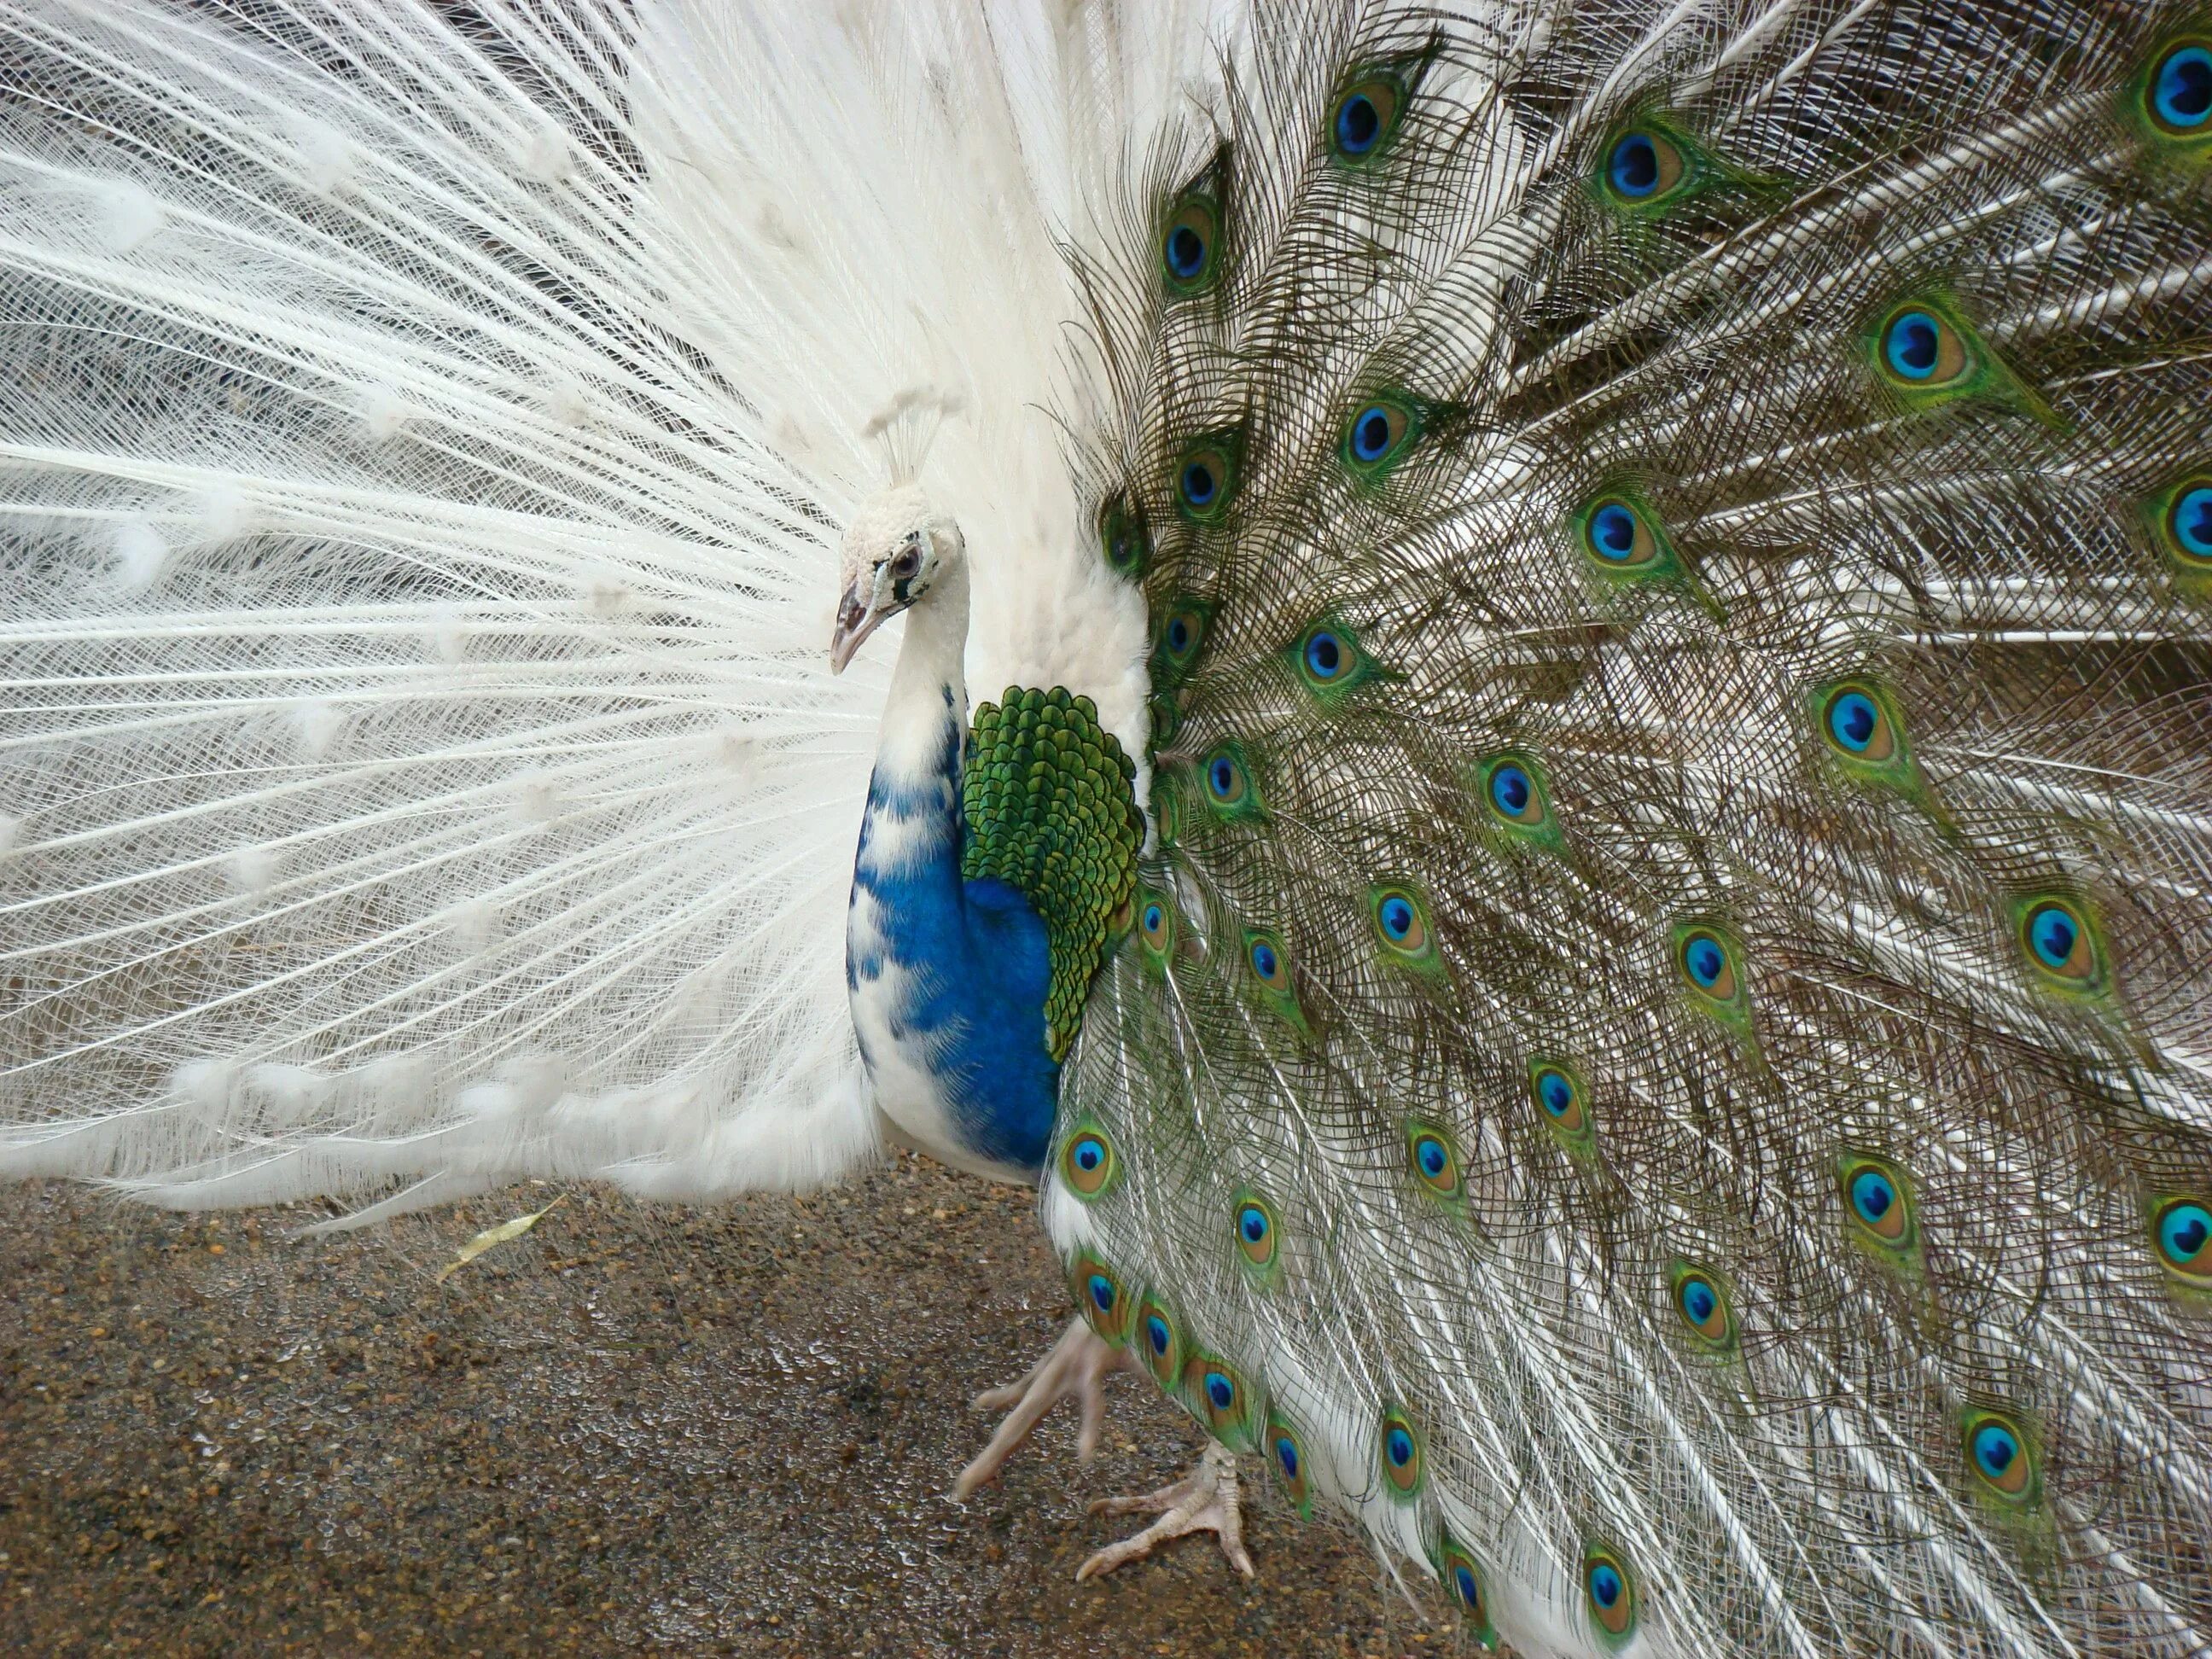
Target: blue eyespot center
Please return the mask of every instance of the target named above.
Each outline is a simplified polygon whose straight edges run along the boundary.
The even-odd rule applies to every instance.
[[[1891,369],[1902,378],[1912,381],[1925,381],[1935,374],[1940,360],[1941,327],[1935,318],[1927,312],[1916,309],[1904,312],[1891,321],[1884,343],[1885,356]]]
[[[1879,1170],[1862,1170],[1852,1177],[1850,1188],[1850,1197],[1855,1211],[1862,1219],[1870,1224],[1880,1224],[1895,1204],[1897,1196],[1893,1183]]]
[[[1273,981],[1277,976],[1279,967],[1279,957],[1273,948],[1264,941],[1254,943],[1250,954],[1251,964],[1255,973],[1264,981]]]
[[[2212,52],[2201,46],[2189,46],[2170,53],[2156,68],[2153,94],[2154,109],[2160,121],[2170,128],[2185,130],[2203,126],[2212,115]]]
[[[1233,793],[1237,775],[1234,763],[1226,756],[1216,757],[1211,763],[1208,775],[1210,787],[1217,798],[1226,799]]]
[[[2159,1235],[2161,1249],[2169,1260],[2178,1265],[2191,1264],[2212,1240],[2212,1211],[2193,1201],[2172,1205],[2160,1218]]]
[[[1156,1315],[1148,1317],[1146,1323],[1146,1337],[1148,1343],[1155,1355],[1164,1357],[1169,1351],[1172,1340],[1170,1332],[1164,1320]]]
[[[1143,914],[1142,924],[1146,933],[1156,933],[1163,928],[1164,920],[1163,909],[1158,902],[1147,904]]]
[[[1560,1072],[1547,1070],[1540,1074],[1538,1084],[1538,1097],[1546,1111],[1556,1118],[1565,1116],[1574,1103],[1574,1089],[1571,1081]]]
[[[1394,895],[1386,898],[1379,908],[1378,917],[1385,934],[1394,941],[1401,942],[1411,933],[1416,915],[1410,902],[1402,896]]]
[[[1480,1596],[1479,1582],[1472,1570],[1463,1564],[1455,1569],[1454,1583],[1456,1592],[1463,1606],[1471,1611],[1479,1609]]]
[[[1206,1376],[1204,1385],[1207,1398],[1216,1411],[1227,1411],[1234,1402],[1235,1394],[1234,1386],[1227,1376],[1219,1371],[1208,1371]]]
[[[2183,492],[2175,504],[2172,517],[2173,534],[2184,553],[2191,559],[2212,562],[2212,486],[2195,486]]]
[[[1094,1137],[1085,1136],[1078,1140],[1074,1150],[1073,1159],[1078,1168],[1086,1172],[1096,1171],[1104,1162],[1105,1153],[1103,1143]]]
[[[1356,417],[1352,428],[1351,447],[1355,459],[1364,462],[1373,462],[1382,459],[1390,447],[1391,434],[1388,411],[1378,404],[1369,406]]]
[[[1693,1323],[1702,1326],[1711,1322],[1719,1305],[1717,1293],[1710,1283],[1703,1279],[1694,1277],[1686,1280],[1681,1287],[1680,1297],[1682,1309]]]
[[[2009,1430],[2000,1425],[1989,1423],[1978,1427],[1972,1437],[1972,1449],[1976,1462],[1984,1474],[1994,1480],[2002,1479],[2019,1455],[2021,1448],[2017,1438]]]
[[[1414,1454],[1414,1447],[1411,1433],[1403,1427],[1394,1425],[1388,1431],[1385,1439],[1386,1455],[1393,1467],[1402,1469],[1409,1464]]]
[[[2064,907],[2052,902],[2038,908],[2030,918],[2027,930],[2031,946],[2040,963],[2053,970],[2065,969],[2075,951],[2081,933],[2079,922]]]
[[[1719,983],[1727,965],[1725,953],[1719,943],[1709,935],[1698,934],[1692,936],[1683,946],[1683,963],[1692,981],[1702,988],[1711,990]]]
[[[1318,631],[1309,639],[1305,653],[1305,660],[1309,669],[1316,678],[1325,680],[1334,678],[1342,668],[1343,651],[1340,641],[1334,634]]]
[[[1432,1180],[1441,1178],[1449,1166],[1449,1153],[1440,1139],[1431,1135],[1420,1137],[1416,1145],[1416,1158],[1422,1172]]]
[[[1182,475],[1182,486],[1185,500],[1194,507],[1203,507],[1213,501],[1218,491],[1218,481],[1212,468],[1203,462],[1194,461],[1186,465]]]
[[[1589,1575],[1589,1590],[1593,1600],[1600,1607],[1609,1610],[1618,1604],[1625,1591],[1625,1583],[1618,1570],[1609,1563],[1599,1562],[1591,1566]]]
[[[1608,162],[1608,176],[1613,188],[1623,196],[1635,200],[1647,198],[1658,189],[1662,172],[1656,146],[1650,136],[1636,131],[1621,137],[1613,147]]]
[[[1246,1206],[1240,1213],[1239,1224],[1241,1234],[1249,1243],[1257,1245],[1264,1242],[1270,1228],[1266,1212],[1256,1206]]]
[[[1299,1477],[1300,1456],[1295,1442],[1286,1436],[1279,1436],[1274,1442],[1274,1450],[1280,1468],[1285,1479],[1294,1482]]]
[[[1510,763],[1496,767],[1491,775],[1490,791],[1493,803],[1499,811],[1510,817],[1519,818],[1526,813],[1534,796],[1533,782],[1526,770]]]
[[[1633,556],[1637,538],[1637,521],[1631,510],[1617,503],[1608,503],[1598,508],[1590,519],[1589,533],[1593,547],[1600,557],[1610,562],[1625,562]]]
[[[1189,623],[1184,617],[1178,615],[1170,618],[1166,631],[1166,641],[1171,653],[1179,655],[1188,650],[1191,642],[1192,632]]]
[[[1188,281],[1201,274],[1206,260],[1206,241],[1197,230],[1188,225],[1177,225],[1168,234],[1164,251],[1169,270],[1179,279]]]
[[[1345,99],[1337,110],[1334,128],[1339,148],[1348,155],[1363,155],[1373,149],[1382,135],[1382,118],[1372,100],[1364,93],[1355,93]]]
[[[1110,1314],[1117,1297],[1112,1281],[1102,1275],[1095,1274],[1089,1279],[1087,1287],[1093,1304],[1101,1314]]]
[[[1863,753],[1871,743],[1880,723],[1879,711],[1871,699],[1863,693],[1851,690],[1835,699],[1828,709],[1828,726],[1832,738],[1841,747],[1853,753]]]

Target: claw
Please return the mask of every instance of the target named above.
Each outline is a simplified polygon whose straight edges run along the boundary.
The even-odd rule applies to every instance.
[[[1109,1572],[1128,1561],[1149,1555],[1157,1546],[1177,1537],[1200,1531],[1214,1532],[1228,1563],[1249,1580],[1256,1574],[1243,1543],[1239,1490],[1233,1455],[1217,1443],[1209,1442],[1199,1462],[1181,1482],[1145,1496],[1096,1500],[1090,1506],[1091,1514],[1150,1513],[1161,1517],[1136,1534],[1100,1550],[1086,1559],[1076,1575],[1079,1582]]]
[[[1011,1454],[1027,1440],[1036,1426],[1062,1399],[1073,1398],[1080,1402],[1081,1418],[1078,1445],[1079,1459],[1086,1462],[1095,1455],[1103,1424],[1105,1379],[1115,1370],[1135,1368],[1127,1351],[1107,1344],[1079,1319],[1072,1322],[1053,1347],[1018,1383],[983,1392],[972,1402],[976,1410],[1008,1413],[984,1450],[964,1468],[957,1480],[952,1496],[964,1501],[978,1488],[998,1476]]]

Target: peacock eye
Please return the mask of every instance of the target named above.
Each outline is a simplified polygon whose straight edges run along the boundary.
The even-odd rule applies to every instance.
[[[1177,507],[1184,518],[1202,524],[1218,518],[1225,511],[1236,489],[1235,458],[1228,444],[1206,441],[1187,451],[1177,466],[1175,481]]]
[[[1169,288],[1178,295],[1194,295],[1209,286],[1218,272],[1220,217],[1218,208],[1211,198],[1199,193],[1182,197],[1164,227],[1160,246],[1163,271]]]
[[[1346,657],[1341,643],[1334,634],[1325,629],[1316,629],[1306,640],[1304,653],[1304,659],[1309,672],[1316,679],[1325,683],[1335,680],[1345,668]]]
[[[1702,929],[1690,931],[1682,940],[1678,955],[1682,970],[1695,989],[1717,1000],[1727,1000],[1734,997],[1736,988],[1735,970],[1728,947],[1715,933]]]
[[[1214,751],[1205,763],[1205,778],[1209,797],[1216,805],[1224,809],[1235,808],[1244,804],[1249,793],[1249,781],[1240,757],[1231,749],[1224,747]]]
[[[1874,1241],[1892,1249],[1909,1245],[1913,1235],[1911,1204],[1901,1173],[1893,1168],[1866,1158],[1848,1160],[1842,1168],[1842,1193],[1851,1220]]]
[[[1372,921],[1382,944],[1395,955],[1419,963],[1432,957],[1431,931],[1421,897],[1408,887],[1387,886],[1376,889],[1370,896]]]
[[[1566,1130],[1580,1128],[1583,1117],[1579,1089],[1571,1076],[1556,1066],[1540,1065],[1532,1072],[1532,1091],[1538,1105],[1550,1120]]]
[[[1456,1200],[1462,1194],[1462,1176],[1455,1152],[1444,1133],[1432,1126],[1417,1121],[1407,1124],[1406,1133],[1406,1148],[1413,1174],[1430,1192],[1442,1198]]]
[[[2212,47],[2192,40],[2176,45],[2157,61],[2148,80],[2148,110],[2154,125],[2171,137],[2194,137],[2204,133],[2212,117]]]
[[[1634,1624],[1634,1589],[1626,1565],[1612,1551],[1594,1545],[1587,1553],[1583,1565],[1583,1583],[1589,1612],[1609,1637],[1625,1638]]]
[[[1734,1333],[1727,1301],[1717,1281],[1704,1269],[1686,1265],[1676,1267],[1672,1297],[1674,1308],[1695,1336],[1706,1346],[1717,1349],[1729,1343]]]
[[[2154,1212],[2151,1231],[2160,1260],[2169,1269],[2194,1279],[2212,1280],[2212,1208],[2192,1198],[2170,1200]]]
[[[1536,788],[1527,769],[1516,762],[1501,762],[1492,772],[1489,781],[1489,799],[1493,809],[1501,816],[1516,823],[1526,823],[1532,811],[1539,810]]]
[[[1897,751],[1896,734],[1886,711],[1872,694],[1859,686],[1846,684],[1833,690],[1826,702],[1821,718],[1822,732],[1831,744],[1849,759],[1874,763],[1887,762]]]
[[[1079,1252],[1070,1264],[1069,1280],[1083,1317],[1098,1336],[1117,1347],[1126,1342],[1129,1333],[1130,1300],[1115,1270],[1103,1260],[1087,1252]]]
[[[1973,367],[1972,353],[1958,329],[1929,309],[1908,304],[1891,313],[1879,332],[1879,361],[1888,375],[1898,383],[1916,391],[1951,386],[1966,378]]]
[[[2038,901],[2027,908],[2021,933],[2033,963],[2046,973],[2069,982],[2082,983],[2093,979],[2098,970],[2091,931],[2080,910],[2063,899],[2050,898]]]
[[[1273,939],[1265,936],[1255,936],[1248,946],[1248,962],[1254,976],[1271,991],[1282,992],[1289,988],[1289,972],[1281,951]]]
[[[1422,1483],[1423,1459],[1419,1438],[1410,1419],[1401,1412],[1393,1410],[1385,1414],[1379,1438],[1384,1475],[1396,1496],[1409,1497],[1419,1492]]]
[[[1470,1553],[1447,1531],[1442,1534],[1437,1558],[1439,1577],[1462,1613],[1472,1622],[1476,1639],[1486,1647],[1492,1645],[1486,1630],[1488,1623],[1481,1571]]]
[[[2212,573],[2212,477],[2193,477],[2171,491],[2162,513],[2158,514],[2158,527],[2172,558],[2186,572],[2198,577]]]
[[[1103,1131],[1091,1126],[1079,1128],[1069,1137],[1060,1153],[1060,1170],[1064,1182],[1075,1194],[1086,1200],[1097,1197],[1108,1188],[1116,1176],[1118,1162],[1112,1144]]]
[[[1659,557],[1659,542],[1641,512],[1623,501],[1609,498],[1597,502],[1585,516],[1583,538],[1586,550],[1602,566],[1612,569],[1633,570],[1654,564]]]
[[[1356,475],[1372,480],[1380,478],[1400,455],[1416,429],[1413,411],[1404,405],[1390,400],[1376,400],[1359,408],[1346,428],[1342,442],[1342,458]]]
[[[1149,545],[1142,517],[1133,511],[1119,498],[1107,505],[1101,516],[1100,531],[1102,550],[1109,566],[1121,574],[1134,579],[1142,574],[1149,560]]]
[[[1170,605],[1159,624],[1157,648],[1164,677],[1172,682],[1189,668],[1204,644],[1208,619],[1206,607],[1185,599]]]
[[[1364,78],[1339,95],[1331,112],[1328,132],[1331,150],[1340,161],[1356,166],[1382,152],[1395,131],[1405,99],[1404,87],[1393,76],[1376,75]]]
[[[1137,1322],[1143,1358],[1151,1375],[1163,1389],[1172,1391],[1181,1377],[1185,1357],[1182,1332],[1166,1307],[1148,1292],[1139,1306]]]
[[[1156,953],[1164,954],[1173,944],[1174,933],[1171,915],[1165,903],[1158,898],[1149,898],[1144,902],[1139,912],[1139,923],[1141,934],[1146,947]]]
[[[1680,188],[1688,171],[1682,152],[1664,133],[1641,128],[1629,131],[1616,138],[1607,152],[1603,178],[1607,192],[1623,206],[1645,206],[1667,198]]]
[[[2018,1425],[2001,1413],[1984,1411],[1971,1414],[1965,1425],[1965,1449],[1969,1467],[1983,1483],[2000,1498],[2017,1501],[2033,1496],[2033,1457]]]

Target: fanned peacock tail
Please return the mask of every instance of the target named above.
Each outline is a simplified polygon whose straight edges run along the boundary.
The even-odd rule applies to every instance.
[[[1103,561],[1142,590],[1153,624],[1153,779],[1136,932],[1100,979],[1067,1073],[1046,1215],[1100,1334],[1136,1345],[1164,1388],[1230,1444],[1267,1450],[1297,1500],[1341,1498],[1391,1551],[1431,1563],[1477,1631],[1530,1652],[2187,1654],[2212,1643],[2212,23],[2184,7],[1794,3],[1270,10],[1220,104],[1155,150],[1112,252],[1084,268],[1111,414],[1088,434]]]

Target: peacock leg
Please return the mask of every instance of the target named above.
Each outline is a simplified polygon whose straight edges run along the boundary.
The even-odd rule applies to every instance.
[[[1065,1398],[1080,1401],[1081,1417],[1078,1444],[1078,1459],[1087,1462],[1095,1454],[1103,1423],[1105,1379],[1115,1370],[1135,1368],[1127,1351],[1105,1343],[1080,1319],[1073,1322],[1052,1348],[1018,1382],[979,1395],[973,1403],[975,1410],[1007,1412],[987,1448],[961,1472],[952,1492],[961,1501],[998,1475],[1011,1454],[1027,1440],[1038,1422]]]
[[[1182,1480],[1146,1496],[1097,1500],[1089,1507],[1091,1514],[1152,1513],[1160,1516],[1141,1532],[1093,1553],[1078,1571],[1079,1582],[1113,1571],[1127,1561],[1148,1555],[1158,1544],[1200,1530],[1213,1532],[1228,1562],[1248,1579],[1256,1575],[1243,1543],[1239,1487],[1233,1455],[1219,1443],[1209,1441],[1200,1459]]]

